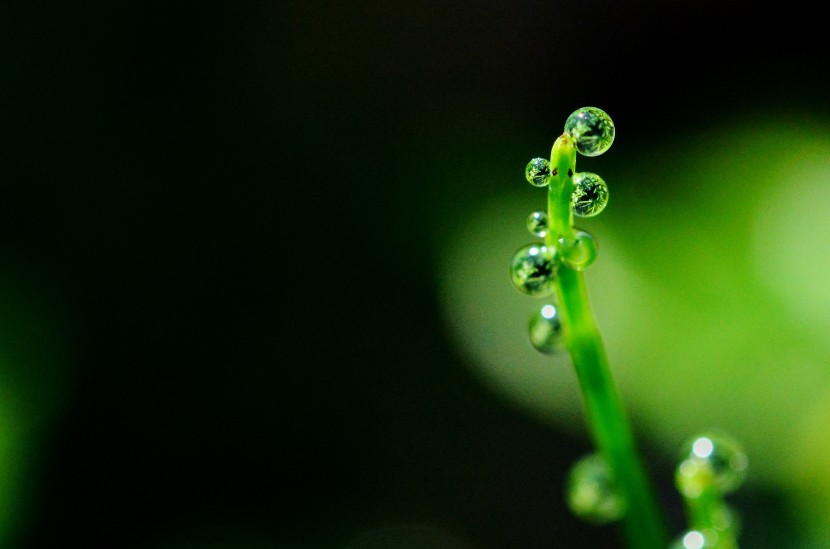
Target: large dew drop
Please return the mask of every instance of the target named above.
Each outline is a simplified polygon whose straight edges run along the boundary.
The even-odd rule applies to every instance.
[[[625,514],[625,505],[617,490],[609,468],[603,459],[598,454],[592,454],[581,459],[570,470],[567,481],[567,502],[572,512],[578,517],[590,522],[601,524],[619,520]]]
[[[573,179],[574,189],[571,199],[571,208],[575,215],[582,217],[592,217],[600,214],[607,204],[608,200],[608,189],[606,184],[602,178],[596,174],[588,172],[582,172],[576,174]]]
[[[514,255],[510,264],[510,273],[512,282],[521,293],[535,297],[545,297],[551,295],[554,291],[554,282],[556,273],[555,250],[539,244],[529,244],[519,249]]]
[[[745,479],[748,463],[747,456],[737,442],[727,435],[719,432],[711,432],[694,437],[685,445],[684,458],[677,469],[675,477],[678,489],[686,498],[698,498],[708,487],[713,487],[723,494],[730,493],[739,487]]]
[[[556,309],[553,305],[549,304],[544,306],[536,313],[532,316],[529,325],[529,338],[533,347],[541,353],[552,354],[562,350],[565,348],[563,332],[563,328],[560,317]]]
[[[572,269],[581,271],[593,263],[597,256],[597,245],[595,240],[591,234],[585,231],[577,230],[573,237],[563,237],[558,240],[558,250],[563,263]]]
[[[594,107],[584,107],[572,113],[565,122],[565,132],[575,141],[577,150],[585,156],[598,156],[610,148],[615,136],[615,128],[610,116],[601,109]]]
[[[548,227],[548,217],[546,213],[542,211],[537,211],[530,214],[527,219],[526,224],[528,231],[535,236],[539,237],[543,237],[546,235]]]
[[[527,165],[525,171],[526,180],[531,184],[538,187],[546,186],[551,172],[550,168],[550,164],[548,160],[544,158],[533,158]]]

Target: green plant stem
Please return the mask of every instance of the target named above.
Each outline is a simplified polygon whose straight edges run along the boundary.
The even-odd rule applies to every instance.
[[[722,495],[713,483],[709,482],[701,492],[699,496],[693,498],[685,497],[686,513],[690,527],[701,532],[708,532],[710,536],[714,535],[712,549],[738,549],[734,528],[730,523],[727,528],[723,528],[723,519],[717,521],[715,517],[721,514],[725,506]]]
[[[633,549],[666,549],[667,538],[663,519],[636,449],[632,433],[610,371],[600,333],[591,309],[583,273],[560,264],[557,282],[558,309],[563,321],[568,348],[582,391],[588,424],[595,446],[612,471],[622,498],[626,501],[627,510],[623,519],[623,531],[629,547]],[[573,219],[570,207],[576,152],[573,142],[566,134],[556,140],[552,150],[551,169],[555,170],[549,182],[548,207],[549,227],[546,244],[555,248],[559,238],[574,238]]]

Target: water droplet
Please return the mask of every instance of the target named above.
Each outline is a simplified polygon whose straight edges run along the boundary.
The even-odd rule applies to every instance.
[[[685,446],[684,459],[678,467],[675,477],[677,486],[681,493],[690,498],[698,497],[707,487],[713,486],[719,490],[721,494],[732,492],[742,484],[746,476],[748,458],[738,443],[724,433],[712,431],[693,438]]]
[[[519,249],[512,258],[510,267],[511,279],[518,290],[525,294],[535,297],[545,297],[551,295],[554,291],[554,282],[556,273],[555,250],[539,244],[529,244]]]
[[[717,536],[715,532],[710,530],[703,531],[695,530],[689,530],[683,534],[671,544],[670,549],[703,549],[716,546],[717,541]]]
[[[550,168],[550,164],[548,160],[544,158],[533,158],[527,165],[525,171],[526,180],[531,184],[538,187],[546,186],[551,172]]]
[[[557,310],[553,305],[548,304],[544,306],[536,313],[531,317],[529,325],[529,338],[533,347],[541,353],[552,354],[562,350],[565,348],[562,323]]]
[[[594,262],[597,256],[597,243],[591,234],[585,231],[580,230],[576,230],[573,237],[563,237],[558,240],[559,250],[559,254],[564,264],[570,268],[576,270],[583,270]]]
[[[565,132],[575,141],[578,152],[586,156],[598,156],[610,148],[615,136],[615,127],[609,115],[599,108],[593,107],[584,107],[573,112],[565,122]]]
[[[617,490],[609,468],[603,459],[598,454],[592,454],[581,459],[571,468],[567,481],[567,502],[572,512],[577,516],[587,521],[599,524],[606,523],[618,520],[624,515],[625,505]]]
[[[582,172],[575,175],[573,180],[574,186],[574,190],[571,199],[571,208],[575,215],[582,217],[592,217],[597,215],[606,207],[608,200],[608,189],[606,184],[602,178],[594,173],[586,172]]]
[[[548,218],[546,213],[542,211],[537,211],[530,214],[527,219],[526,225],[529,232],[535,236],[539,237],[543,237],[546,235],[548,227]]]

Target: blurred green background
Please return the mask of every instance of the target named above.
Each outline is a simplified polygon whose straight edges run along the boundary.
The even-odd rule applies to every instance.
[[[744,547],[827,547],[830,542],[830,339],[830,100],[830,74],[823,49],[812,45],[826,34],[821,18],[792,3],[767,7],[756,2],[440,2],[33,2],[0,4],[0,546],[55,547],[72,542],[101,547],[438,548],[620,547],[616,528],[584,525],[568,514],[562,494],[567,467],[589,450],[577,388],[567,359],[543,360],[530,349],[523,330],[537,302],[513,290],[505,270],[512,252],[529,240],[524,217],[544,205],[544,193],[522,180],[527,160],[546,155],[571,111],[588,104],[607,110],[617,125],[617,141],[605,156],[578,159],[578,168],[599,173],[610,186],[610,204],[602,215],[581,224],[599,240],[600,256],[586,276],[612,365],[674,534],[685,524],[672,479],[679,444],[697,431],[721,426],[743,442],[751,458],[749,482],[730,499],[742,515]]]

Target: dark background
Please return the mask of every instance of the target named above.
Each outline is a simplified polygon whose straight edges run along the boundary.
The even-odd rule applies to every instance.
[[[561,497],[564,470],[590,446],[528,416],[486,391],[466,367],[445,334],[434,281],[434,250],[446,218],[472,198],[496,194],[538,148],[549,147],[564,116],[583,104],[602,106],[630,135],[653,136],[656,155],[662,136],[749,106],[809,106],[826,117],[830,87],[824,54],[810,42],[825,32],[816,17],[791,4],[767,10],[754,3],[678,2],[423,3],[241,2],[190,4],[159,2],[31,2],[4,3],[0,9],[0,265],[17,307],[6,307],[4,341],[23,357],[59,357],[7,365],[8,393],[22,394],[16,414],[26,420],[25,477],[6,542],[9,547],[55,547],[76,541],[92,547],[345,547],[363,533],[363,547],[619,547],[615,528],[584,525],[569,516]],[[671,517],[673,532],[682,530],[682,513],[671,486],[671,467],[645,449]],[[753,517],[747,530],[774,536],[762,515]],[[751,497],[775,502],[775,494],[747,494]],[[462,177],[487,170],[494,178]],[[460,174],[453,186],[444,185],[448,174]],[[530,121],[538,134],[519,133]]]

